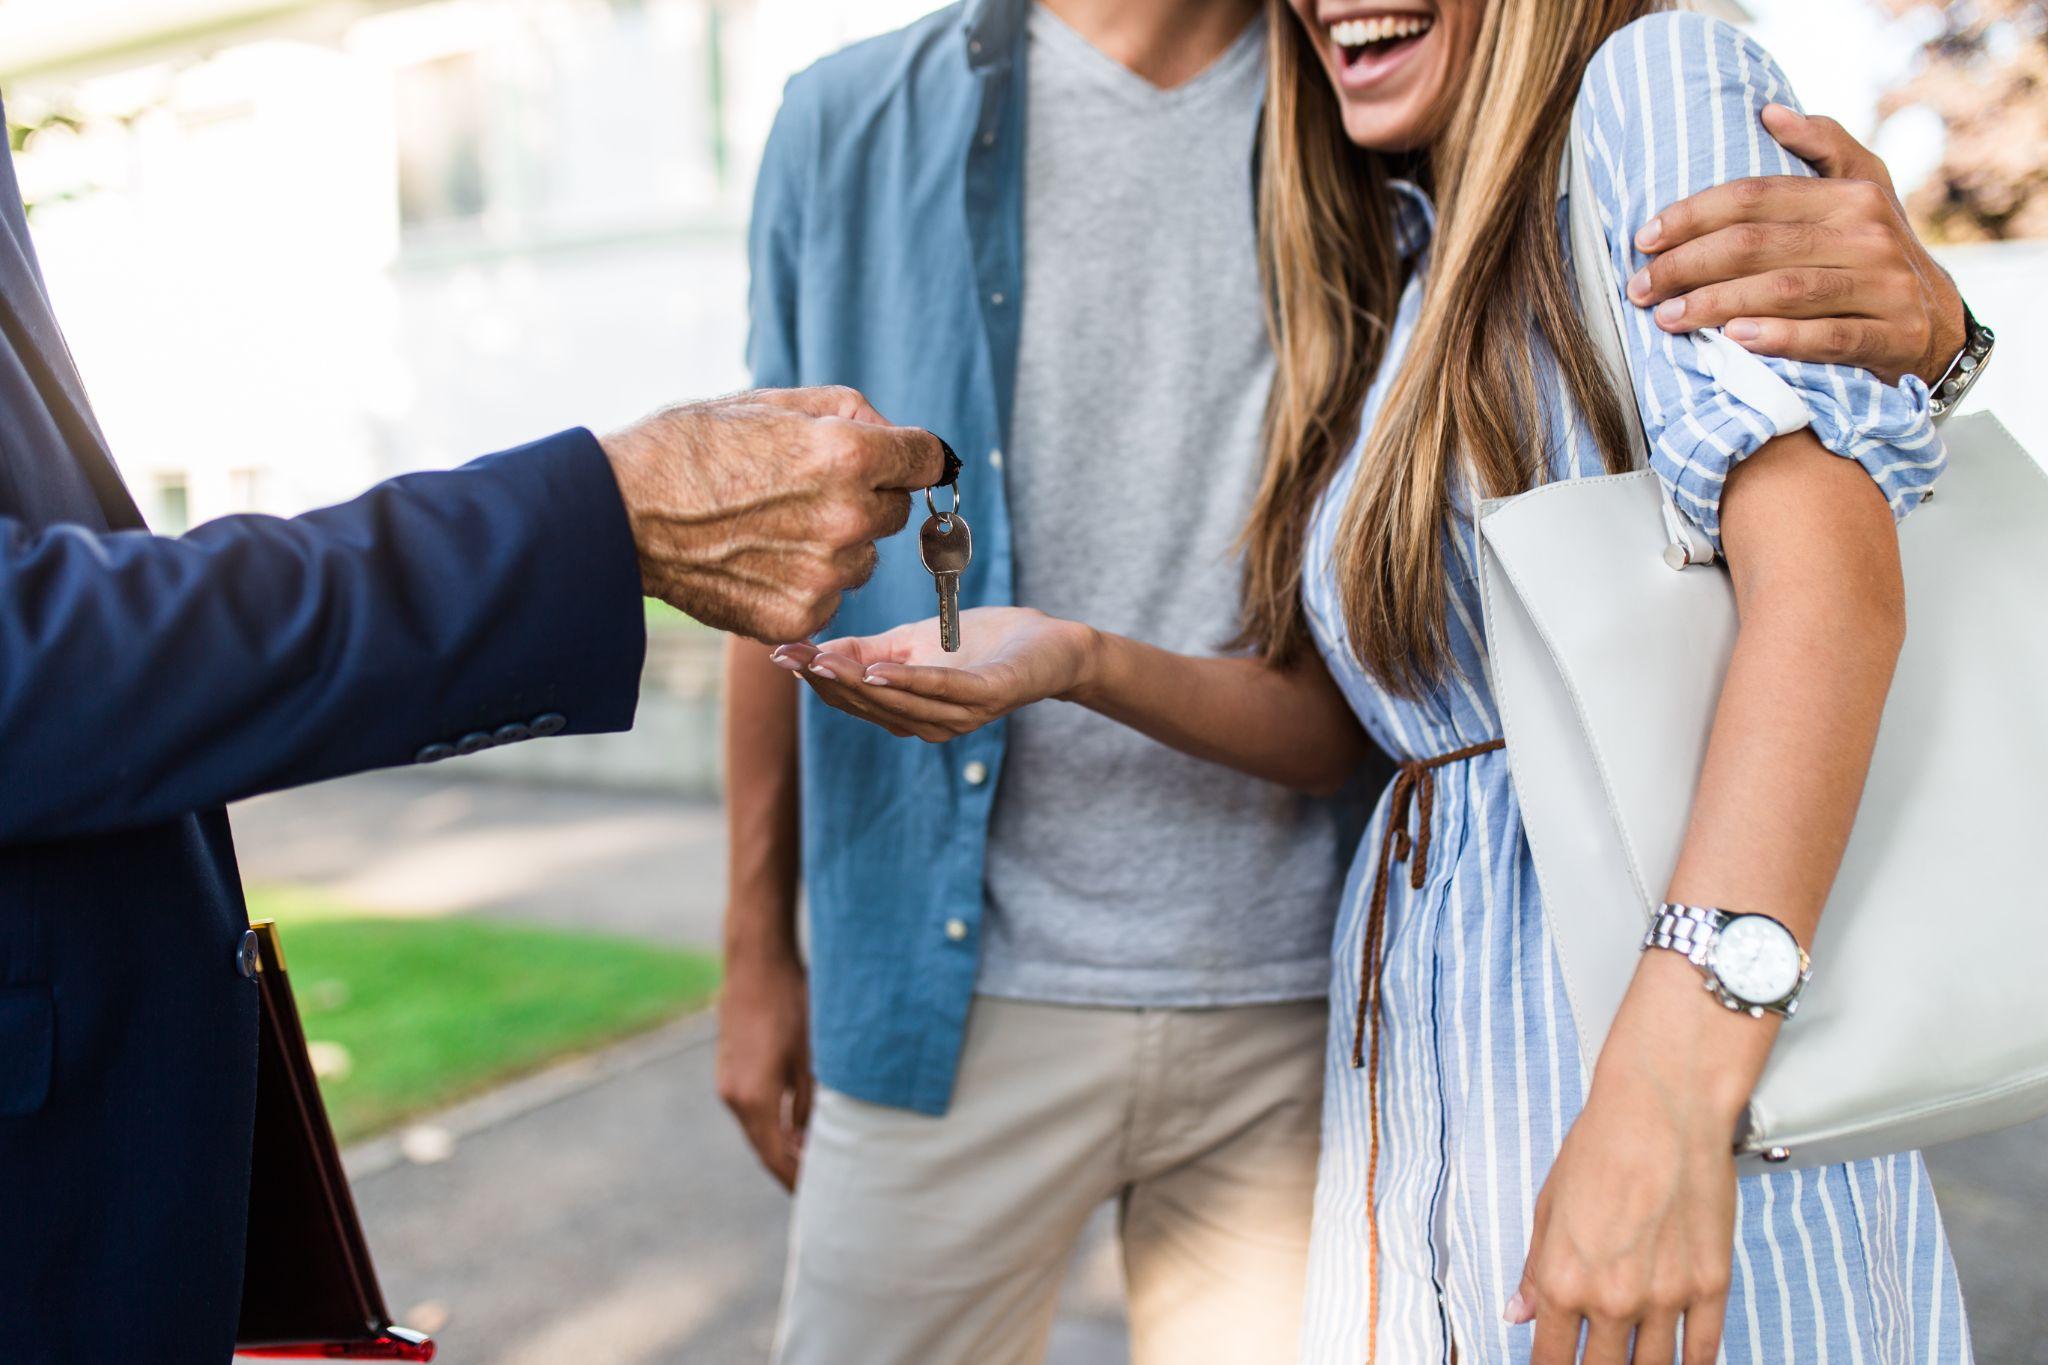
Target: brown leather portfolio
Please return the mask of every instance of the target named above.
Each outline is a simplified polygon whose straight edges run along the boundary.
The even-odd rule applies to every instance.
[[[260,1050],[247,1245],[237,1353],[251,1357],[431,1361],[436,1348],[431,1338],[394,1324],[387,1311],[312,1067],[274,922],[255,923],[261,998]]]

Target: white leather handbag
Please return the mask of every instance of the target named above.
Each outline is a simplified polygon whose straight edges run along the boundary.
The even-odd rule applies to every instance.
[[[1871,1156],[1974,1135],[2048,1114],[2048,476],[1987,413],[1948,420],[1943,430],[1950,461],[1936,494],[1900,524],[1909,627],[1856,825],[1812,949],[1814,971],[1795,1018],[1784,1026],[1735,1140],[1738,1156],[1803,1166]],[[1481,507],[1481,577],[1491,678],[1546,909],[1589,1069],[1635,970],[1645,929],[1676,865],[1738,621],[1726,572],[1705,557],[1653,471],[1557,482]],[[1633,421],[1633,389],[1618,329],[1627,323],[1583,166],[1567,150],[1570,219],[1584,315]],[[1769,368],[1718,334],[1705,340],[1721,381],[1781,419],[1797,397]]]

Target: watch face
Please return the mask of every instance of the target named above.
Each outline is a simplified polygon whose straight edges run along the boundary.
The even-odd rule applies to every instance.
[[[1710,962],[1724,989],[1747,1004],[1774,1004],[1788,997],[1798,984],[1801,970],[1800,949],[1790,932],[1775,920],[1761,915],[1741,915],[1731,918],[1721,929]]]

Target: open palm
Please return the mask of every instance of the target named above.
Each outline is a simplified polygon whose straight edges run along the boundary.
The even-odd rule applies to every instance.
[[[949,654],[941,649],[935,616],[877,635],[781,646],[772,655],[778,665],[798,674],[830,705],[898,734],[939,742],[970,732],[1033,702],[1067,696],[1083,684],[1092,655],[1093,630],[1028,608],[983,607],[961,613],[961,650]]]

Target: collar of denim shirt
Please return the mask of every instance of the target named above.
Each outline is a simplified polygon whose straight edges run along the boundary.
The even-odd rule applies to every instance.
[[[1006,59],[1020,39],[1033,0],[969,0],[964,9],[962,26],[966,36],[969,62],[974,67],[985,67]]]

